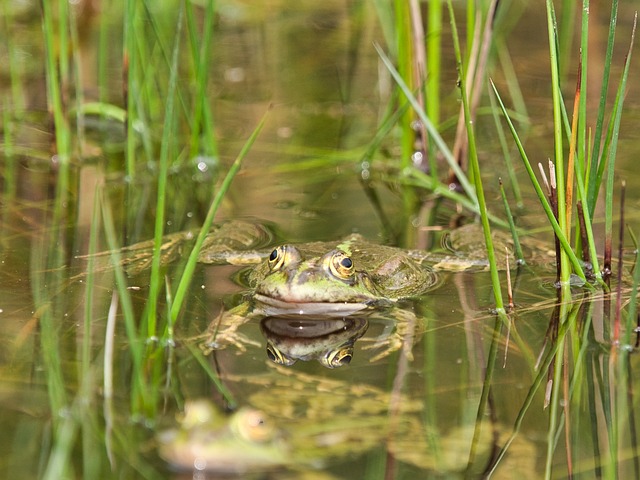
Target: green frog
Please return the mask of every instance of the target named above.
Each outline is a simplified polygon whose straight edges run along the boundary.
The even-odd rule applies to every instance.
[[[383,320],[393,325],[376,344],[382,351],[371,360],[377,360],[400,348],[408,334],[420,324],[411,313],[398,308],[391,308],[401,300],[422,295],[438,287],[441,271],[482,270],[488,267],[480,227],[474,224],[466,225],[450,232],[445,249],[435,253],[418,250],[408,250],[371,243],[356,233],[335,242],[315,242],[297,245],[285,244],[272,248],[266,248],[275,238],[265,225],[241,221],[234,221],[218,225],[212,229],[199,255],[199,262],[213,264],[252,265],[246,276],[250,292],[249,300],[214,319],[209,327],[203,347],[205,352],[233,345],[243,352],[247,345],[259,345],[237,330],[251,319],[271,316],[294,315],[308,317],[337,318],[374,312],[393,312]],[[137,274],[149,265],[154,243],[144,242],[127,248],[124,264],[130,274]],[[167,264],[181,256],[185,243],[195,236],[192,232],[181,232],[167,236],[162,246],[162,261]],[[505,265],[505,246],[512,250],[510,236],[500,231],[493,233],[499,265]],[[338,353],[329,353],[334,359],[339,357]]]
[[[158,433],[159,454],[173,466],[180,469],[203,469],[216,472],[240,474],[279,467],[306,466],[321,467],[330,460],[362,453],[381,443],[390,428],[388,412],[392,395],[373,386],[365,384],[348,384],[338,379],[304,373],[269,363],[266,372],[250,375],[224,374],[221,379],[233,390],[242,392],[243,406],[226,417],[211,401],[199,399],[187,402],[183,414],[178,416],[178,427]],[[423,403],[401,396],[402,414],[415,414],[421,410]]]
[[[264,413],[246,406],[227,416],[209,400],[200,399],[188,401],[185,405],[183,414],[178,417],[180,427],[160,432],[157,437],[160,456],[173,466],[182,469],[214,471],[220,474],[231,474],[238,475],[249,471],[264,470],[281,466],[289,463],[288,447],[284,441],[280,431],[270,424]]]
[[[389,431],[388,409],[391,395],[375,387],[364,384],[349,385],[339,380],[302,373],[274,365],[266,374],[242,375],[224,375],[224,381],[243,392],[243,407],[226,417],[208,400],[187,401],[184,414],[178,417],[178,427],[159,433],[159,454],[173,466],[180,469],[199,469],[217,473],[230,473],[241,474],[284,467],[321,467],[331,460],[360,454],[378,445]],[[408,401],[403,404],[403,412],[418,412],[421,403]]]
[[[242,352],[248,344],[258,345],[239,332],[238,328],[253,318],[286,315],[295,315],[307,318],[338,319],[358,313],[377,311],[393,305],[400,300],[421,295],[438,286],[439,277],[435,271],[423,261],[427,256],[409,255],[406,250],[370,243],[360,235],[354,234],[338,242],[316,242],[299,245],[284,245],[274,248],[265,259],[248,273],[248,283],[251,289],[251,300],[223,314],[211,324],[204,348],[206,353],[233,344]],[[416,326],[416,321],[407,322],[407,313],[398,311],[393,313],[396,325],[376,344],[382,351],[371,360],[377,360],[400,348],[408,330]],[[330,352],[326,356],[335,359],[337,354]]]
[[[295,313],[299,314],[348,315],[367,308],[392,304],[400,299],[421,295],[436,285],[438,277],[433,270],[417,258],[413,258],[401,249],[370,243],[361,236],[354,234],[338,242],[317,242],[300,245],[282,245],[272,250],[268,258],[255,268],[248,277],[253,290],[254,300],[259,303],[267,314],[278,314]]]

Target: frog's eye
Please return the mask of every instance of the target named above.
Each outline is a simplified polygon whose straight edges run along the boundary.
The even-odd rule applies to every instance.
[[[268,259],[268,264],[271,271],[275,271],[292,264],[300,261],[300,254],[294,246],[283,245],[275,248],[271,253]]]
[[[217,412],[213,405],[205,400],[192,400],[185,403],[184,412],[180,417],[180,424],[185,429],[199,428],[204,425],[213,423],[215,420],[219,419],[219,412]]]
[[[343,366],[349,364],[353,356],[353,346],[347,346],[342,348],[328,352],[326,356],[321,359],[321,363],[328,368],[335,368]]]
[[[265,442],[274,438],[277,432],[270,423],[263,412],[254,409],[244,408],[235,413],[232,419],[231,424],[232,429],[240,436],[245,439],[254,442]]]
[[[294,364],[296,360],[290,357],[285,355],[281,352],[276,347],[269,343],[267,343],[266,349],[268,358],[273,362],[279,365],[290,366]]]
[[[286,253],[285,249],[282,247],[276,247],[271,253],[268,260],[269,266],[271,270],[276,270],[280,268],[283,264]]]
[[[350,277],[354,274],[354,268],[353,261],[345,253],[338,251],[332,257],[330,263],[330,270],[332,274],[341,279],[346,279]]]

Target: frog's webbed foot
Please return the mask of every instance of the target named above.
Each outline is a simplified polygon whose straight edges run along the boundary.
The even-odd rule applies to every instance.
[[[228,346],[233,346],[237,348],[240,353],[245,353],[248,345],[260,347],[259,343],[250,339],[245,335],[236,331],[226,331],[224,332],[218,332],[213,335],[208,335],[208,338],[202,343],[200,347],[204,354],[207,355],[216,350],[220,350],[225,348]]]
[[[382,333],[376,338],[371,340],[372,344],[364,346],[363,350],[383,349],[379,353],[375,354],[370,360],[370,362],[376,362],[386,357],[392,353],[402,349],[408,360],[412,362],[413,358],[412,349],[417,340],[417,326],[418,322],[414,313],[406,310],[399,310],[393,313],[393,319],[389,318],[385,318],[385,327]]]
[[[222,312],[211,324],[200,347],[204,354],[208,355],[214,350],[220,350],[233,345],[240,353],[246,352],[247,346],[253,346],[260,347],[260,343],[250,339],[245,335],[239,332],[238,328],[249,320],[244,310],[239,313],[234,309],[228,312]]]
[[[405,345],[403,338],[396,331],[387,335],[383,334],[376,339],[373,339],[374,343],[364,346],[363,350],[383,349],[381,351],[370,358],[370,362],[376,362],[403,348]],[[408,359],[413,361],[413,356],[411,350],[411,346],[406,350]]]

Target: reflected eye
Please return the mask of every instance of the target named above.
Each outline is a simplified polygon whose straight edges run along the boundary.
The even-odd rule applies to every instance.
[[[353,347],[349,346],[330,352],[323,358],[321,362],[325,367],[330,368],[335,368],[343,366],[349,364],[353,356]]]
[[[332,257],[330,263],[330,270],[332,274],[341,279],[347,279],[354,274],[354,268],[353,261],[345,253],[341,252],[336,252]]]
[[[279,365],[290,366],[294,364],[296,360],[290,357],[286,356],[275,347],[272,344],[268,343],[266,349],[268,358],[273,362]]]

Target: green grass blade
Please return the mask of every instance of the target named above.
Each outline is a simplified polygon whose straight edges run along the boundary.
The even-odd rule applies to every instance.
[[[496,48],[501,68],[505,77],[507,89],[515,111],[523,119],[522,123],[528,126],[530,122],[525,100],[516,72],[508,47],[508,42],[506,42],[503,36],[498,36],[495,40]]]
[[[125,0],[124,12],[123,43],[123,69],[125,76],[123,86],[123,94],[125,102],[125,110],[127,111],[126,124],[126,130],[127,134],[125,158],[126,168],[126,173],[129,179],[133,181],[136,175],[136,155],[137,135],[134,134],[136,125],[138,118],[136,100],[141,96],[140,93],[138,77],[138,57],[136,52],[138,51],[138,17],[137,6],[139,2],[135,0]]]
[[[66,18],[59,19],[58,29],[60,38],[56,39],[54,32],[54,19],[51,2],[42,0],[43,18],[43,28],[45,39],[45,45],[47,92],[48,107],[53,116],[55,139],[55,151],[59,167],[56,177],[56,191],[52,223],[53,229],[52,238],[57,238],[57,232],[65,222],[64,218],[69,192],[69,166],[71,158],[71,133],[63,102],[63,93],[61,87],[61,80],[66,70],[66,58],[60,59],[56,52],[69,52],[69,45],[66,34]],[[49,260],[54,261],[57,266],[64,264],[63,249],[57,249],[52,246]]]
[[[474,462],[483,418],[486,414],[497,355],[501,328],[502,324],[509,324],[504,307],[500,281],[491,232],[487,207],[485,199],[476,146],[474,127],[467,94],[466,70],[462,63],[462,59],[454,12],[451,0],[447,0],[447,4],[449,12],[458,72],[460,78],[459,82],[468,142],[469,159],[475,184],[477,199],[490,268],[490,272],[497,315],[496,316],[492,341],[484,374],[484,381],[477,412],[476,425],[468,461],[469,468]]]
[[[611,246],[613,211],[614,172],[617,147],[617,143],[624,101],[624,93],[626,87],[634,41],[637,22],[637,11],[634,20],[629,48],[625,60],[624,70],[619,84],[613,108],[613,112],[610,131],[611,131],[609,148],[607,150],[606,165],[607,163],[607,175],[605,191],[605,241]],[[606,256],[604,266],[605,270],[611,269],[610,258],[608,265]],[[605,249],[605,254],[612,249]],[[601,162],[605,162],[604,158]]]
[[[148,405],[146,396],[148,392],[145,384],[143,372],[143,360],[144,344],[140,341],[137,331],[137,323],[125,273],[123,268],[122,257],[116,233],[110,205],[103,198],[102,191],[98,189],[101,205],[101,210],[106,240],[110,251],[111,261],[114,271],[116,286],[124,319],[125,331],[128,339],[133,365],[132,377],[134,381],[134,391],[143,396],[144,406]],[[132,405],[134,413],[140,413],[140,406],[136,398],[132,394]]]
[[[25,86],[26,82],[22,80],[22,68],[20,58],[22,54],[19,48],[16,47],[12,27],[14,27],[11,14],[14,5],[8,1],[3,1],[0,7],[0,21],[2,22],[3,36],[3,41],[8,63],[8,67],[10,79],[10,89],[6,89],[11,93],[7,94],[11,99],[11,109],[14,116],[19,112],[23,112],[25,108],[25,100],[28,96],[25,91]]]
[[[636,252],[631,291],[629,299],[626,328],[623,343],[624,347],[630,345],[631,337],[637,322],[637,299],[638,287],[640,284],[640,251],[638,251],[639,246],[635,235],[633,231],[629,230],[633,241]]]
[[[597,280],[602,283],[602,276],[600,270],[593,232],[591,216],[585,206],[589,203],[587,191],[585,184],[588,169],[586,156],[587,142],[586,136],[587,128],[586,114],[587,106],[587,92],[588,36],[589,4],[589,0],[583,0],[580,66],[580,81],[579,90],[580,94],[578,112],[573,114],[577,116],[578,128],[576,134],[577,143],[575,147],[575,177],[578,197],[583,208],[583,215],[590,259]],[[576,227],[576,239],[579,239],[579,223]]]
[[[400,87],[402,91],[427,129],[431,138],[435,143],[446,160],[448,165],[453,171],[460,182],[461,186],[472,202],[477,203],[476,195],[473,187],[466,176],[457,163],[452,153],[440,135],[437,129],[428,117],[413,94],[389,59],[378,45],[374,45],[377,51],[384,64]]]
[[[499,312],[504,310],[501,292],[500,281],[497,266],[495,260],[495,253],[491,236],[487,207],[485,199],[477,152],[473,122],[473,118],[470,111],[469,101],[465,87],[466,83],[466,76],[465,67],[463,66],[456,23],[453,8],[450,0],[447,3],[449,10],[453,39],[458,71],[460,78],[460,88],[468,141],[469,157],[471,167],[474,180],[479,210],[491,272],[491,276],[496,304],[496,308]]]
[[[211,60],[211,48],[214,43],[212,39],[216,1],[212,0],[207,0],[205,12],[202,22],[204,26],[201,40],[196,37],[197,26],[193,12],[194,6],[193,2],[187,2],[187,10],[188,30],[191,35],[192,56],[194,61],[196,70],[194,108],[191,129],[191,157],[197,156],[200,151],[204,150],[205,154],[211,156],[217,156],[217,147],[214,135],[214,127],[211,121],[211,114],[206,91]],[[201,144],[201,136],[204,136],[205,141],[204,145]],[[200,45],[200,51],[198,51],[198,45]]]
[[[616,26],[617,22],[618,0],[612,0],[610,20],[607,47],[603,67],[603,77],[599,100],[599,104],[595,130],[594,135],[594,145],[592,151],[592,164],[589,175],[587,196],[589,200],[588,207],[588,211],[592,218],[595,212],[595,207],[600,187],[600,182],[597,178],[597,172],[600,168],[605,149],[601,150],[601,144],[603,133],[606,104],[610,74],[610,70],[612,62]]]
[[[549,203],[540,185],[532,168],[527,155],[511,120],[494,83],[490,82],[497,99],[502,112],[511,132],[535,191],[549,221],[549,222],[558,238],[563,249],[566,253],[574,269],[574,273],[586,282],[586,278],[579,260],[573,251],[565,235],[561,229]]]
[[[410,90],[418,88],[413,77],[412,58],[413,48],[410,24],[411,20],[410,7],[409,2],[405,0],[393,0],[394,4],[396,44],[397,49],[396,54],[396,59],[398,67],[398,73]],[[411,157],[414,151],[415,133],[411,126],[413,115],[411,111],[407,110],[400,120],[400,128],[401,136],[400,140],[401,152],[401,167],[405,168],[411,165]],[[405,198],[405,203],[413,204],[413,195],[409,195],[409,199]]]
[[[228,403],[229,408],[234,408],[237,406],[237,402],[231,393],[220,379],[208,360],[197,347],[192,344],[188,343],[186,345],[192,355],[203,369],[211,380],[212,380],[216,388]]]
[[[230,168],[209,208],[208,212],[194,244],[186,264],[176,292],[171,310],[171,324],[175,324],[179,314],[196,267],[198,256],[203,243],[212,225],[218,208],[232,181],[239,169],[244,158],[257,138],[265,123],[268,113],[267,111],[256,128],[252,133]]]
[[[179,68],[178,63],[180,48],[180,39],[182,31],[182,21],[183,11],[181,7],[178,19],[174,46],[170,68],[170,74],[165,111],[165,119],[160,151],[155,224],[154,233],[154,249],[151,267],[147,323],[147,332],[149,337],[155,337],[157,333],[156,327],[157,319],[157,302],[162,281],[160,273],[161,259],[161,254],[165,220],[165,209],[167,182],[169,163],[176,123],[175,112],[175,100]]]
[[[80,361],[81,371],[79,372],[82,378],[89,374],[91,367],[92,329],[93,312],[94,304],[93,300],[95,283],[95,265],[96,261],[95,254],[97,251],[97,244],[100,222],[100,207],[98,195],[94,196],[94,202],[92,214],[92,222],[90,227],[88,249],[87,265],[86,269],[85,288],[83,337]]]
[[[429,10],[427,18],[426,46],[427,52],[427,64],[426,97],[428,100],[426,104],[427,115],[437,126],[440,118],[440,89],[441,69],[442,31],[443,27],[442,22],[442,0],[430,0],[429,5]]]
[[[551,0],[546,0],[547,21],[548,35],[549,39],[552,93],[554,128],[554,161],[556,177],[557,204],[558,214],[557,218],[559,229],[565,238],[569,236],[569,231],[567,223],[567,209],[572,207],[566,205],[566,194],[565,171],[563,147],[563,130],[562,101],[557,48],[557,27],[554,8]],[[556,260],[560,262],[560,281],[564,283],[569,282],[570,272],[567,252],[563,249],[560,253],[560,258]]]
[[[517,231],[512,213],[504,188],[504,186],[501,179],[499,179],[499,183],[501,196],[503,203],[507,219],[514,243],[514,248],[516,257],[519,264],[526,264],[525,260]]]
[[[491,106],[491,112],[496,128],[496,130],[506,166],[510,184],[513,191],[513,194],[518,208],[522,208],[524,206],[518,180],[516,174],[513,164],[509,147],[507,145],[506,136],[501,122],[499,118],[499,110],[496,108],[494,95],[489,95]]]

